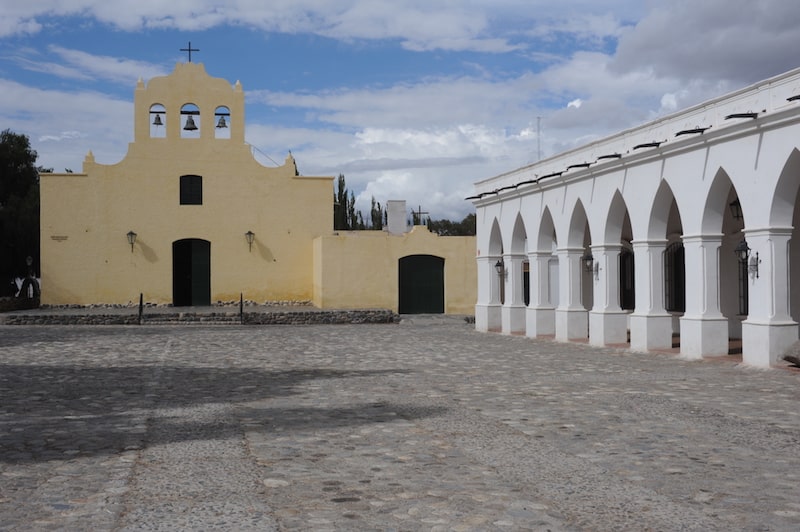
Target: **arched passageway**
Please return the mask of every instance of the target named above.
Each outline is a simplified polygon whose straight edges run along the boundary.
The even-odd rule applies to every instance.
[[[730,94],[477,183],[473,198],[477,209],[479,235],[497,231],[495,254],[503,255],[505,261],[518,260],[516,242],[526,241],[528,281],[525,285],[525,260],[502,285],[508,290],[522,273],[522,285],[530,294],[520,302],[526,306],[526,334],[539,337],[553,331],[558,340],[583,340],[602,345],[624,340],[629,331],[632,351],[679,349],[684,358],[724,355],[740,340],[744,363],[767,367],[797,341],[800,316],[800,143],[800,100],[797,96],[800,68]],[[476,308],[476,323],[487,321],[490,307]],[[479,264],[488,246],[479,243]],[[759,111],[742,113],[745,106]]]

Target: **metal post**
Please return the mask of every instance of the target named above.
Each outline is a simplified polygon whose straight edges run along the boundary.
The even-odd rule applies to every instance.
[[[140,325],[142,324],[143,314],[143,295],[144,294],[140,293],[139,303],[138,318],[138,324]]]
[[[240,320],[240,324],[244,324],[243,311],[243,293],[240,293],[240,302],[239,306]]]

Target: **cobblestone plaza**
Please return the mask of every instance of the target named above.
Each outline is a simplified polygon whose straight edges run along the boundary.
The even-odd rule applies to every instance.
[[[800,530],[800,374],[787,367],[755,370],[738,365],[733,357],[689,362],[667,354],[648,354],[476,332],[469,323],[449,318],[424,318],[383,325],[243,326],[1,326],[0,337],[0,530],[773,530]]]

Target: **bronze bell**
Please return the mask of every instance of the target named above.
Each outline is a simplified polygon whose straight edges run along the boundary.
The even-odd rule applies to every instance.
[[[187,115],[187,118],[184,126],[183,129],[189,131],[194,131],[198,129],[191,115]]]
[[[224,116],[220,116],[220,117],[216,126],[216,128],[226,128],[228,127]]]
[[[162,126],[163,124],[160,114],[156,114],[153,122],[152,125],[158,126]]]

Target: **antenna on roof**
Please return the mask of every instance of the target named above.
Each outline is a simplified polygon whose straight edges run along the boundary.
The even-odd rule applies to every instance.
[[[537,116],[537,162],[541,160],[541,116]]]

